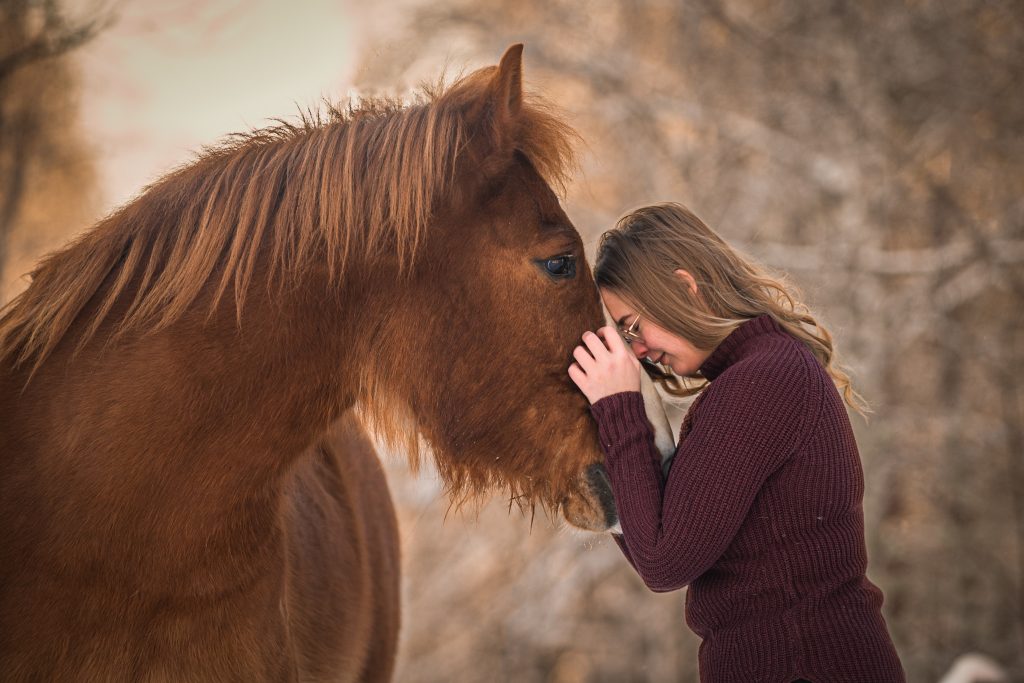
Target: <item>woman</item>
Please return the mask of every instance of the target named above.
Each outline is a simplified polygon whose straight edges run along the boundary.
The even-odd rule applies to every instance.
[[[865,410],[847,375],[836,366],[831,336],[799,301],[794,291],[736,253],[692,213],[675,203],[637,209],[602,237],[594,273],[605,304],[617,326],[586,333],[568,373],[593,405],[623,532],[615,541],[652,591],[671,591],[687,586],[686,622],[703,639],[699,656],[701,682],[774,683],[807,680],[817,683],[885,683],[905,678],[880,610],[883,595],[865,576],[867,562],[862,514],[863,476],[855,440],[839,391],[858,413]],[[699,393],[684,420],[675,457],[665,476],[639,392],[640,358],[654,378],[675,396]]]

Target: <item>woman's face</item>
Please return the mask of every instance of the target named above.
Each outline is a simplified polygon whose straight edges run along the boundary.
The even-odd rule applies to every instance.
[[[646,358],[671,368],[675,374],[682,376],[693,376],[711,353],[697,348],[686,339],[670,332],[641,316],[638,323],[633,329],[639,339],[631,342],[630,347],[638,358]],[[600,288],[601,297],[612,318],[620,330],[627,330],[636,319],[638,314],[634,307],[611,290],[606,288]]]

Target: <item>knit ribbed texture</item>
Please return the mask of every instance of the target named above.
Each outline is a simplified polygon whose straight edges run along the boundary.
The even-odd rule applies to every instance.
[[[624,534],[616,539],[625,555],[652,591],[670,591],[689,585],[686,601],[686,622],[703,640],[699,654],[701,683],[785,683],[800,678],[829,683],[903,683],[904,674],[880,611],[883,594],[865,577],[867,563],[862,510],[863,474],[855,440],[843,403],[829,375],[805,345],[788,334],[767,314],[741,324],[715,350],[700,369],[710,383],[693,404],[682,426],[678,450],[665,480],[640,392],[624,392],[607,397],[592,405]]]

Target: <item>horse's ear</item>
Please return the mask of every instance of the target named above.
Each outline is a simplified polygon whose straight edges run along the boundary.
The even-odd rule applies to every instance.
[[[518,132],[518,119],[523,101],[522,76],[522,44],[514,44],[506,50],[497,67],[489,68],[488,79],[467,111],[467,119],[474,132],[476,158],[478,162],[487,159],[511,158]]]
[[[500,61],[491,86],[493,93],[496,119],[503,122],[510,123],[518,114],[521,107],[523,97],[522,84],[522,55],[524,46],[520,43],[510,46],[505,52]]]

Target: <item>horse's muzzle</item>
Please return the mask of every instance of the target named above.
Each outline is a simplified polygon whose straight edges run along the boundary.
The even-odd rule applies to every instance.
[[[589,467],[586,472],[587,481],[593,494],[599,500],[607,527],[614,527],[618,522],[618,516],[608,473],[603,464],[597,463]]]
[[[574,526],[589,531],[606,532],[617,524],[618,518],[610,483],[607,472],[602,464],[595,464],[588,467],[581,473],[577,493],[569,496],[563,501],[562,509],[565,519]]]

